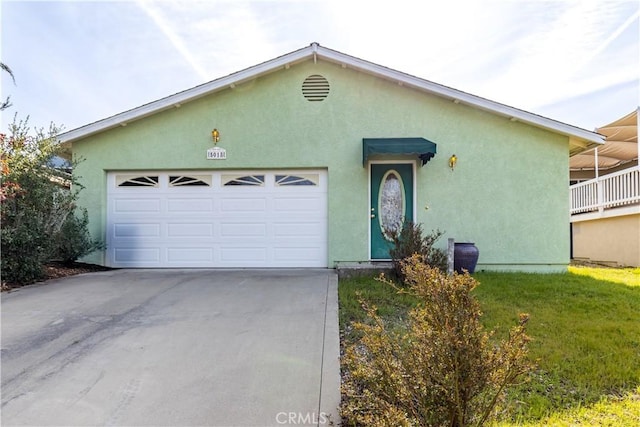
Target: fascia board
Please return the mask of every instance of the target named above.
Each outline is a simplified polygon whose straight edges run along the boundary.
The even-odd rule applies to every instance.
[[[328,49],[319,46],[317,52],[319,57],[341,64],[349,66],[355,69],[385,78],[396,82],[400,82],[405,86],[412,87],[456,102],[461,103],[507,117],[511,120],[518,121],[557,132],[567,136],[589,141],[591,147],[604,143],[604,137],[596,133],[534,114],[461,91],[401,72]]]

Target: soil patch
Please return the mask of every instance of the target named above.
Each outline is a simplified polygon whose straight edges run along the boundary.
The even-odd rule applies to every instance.
[[[30,283],[24,283],[20,284],[14,283],[2,282],[1,287],[1,291],[6,291],[27,285],[46,281],[52,279],[62,278],[85,273],[104,271],[112,270],[111,268],[98,265],[81,263],[77,262],[69,265],[58,262],[49,262],[44,267],[45,276],[41,279]]]

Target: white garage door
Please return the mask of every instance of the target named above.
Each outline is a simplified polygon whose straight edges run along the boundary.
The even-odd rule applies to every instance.
[[[192,171],[188,172],[114,172],[108,174],[107,263],[113,267],[327,267],[327,171],[218,171],[214,172]]]

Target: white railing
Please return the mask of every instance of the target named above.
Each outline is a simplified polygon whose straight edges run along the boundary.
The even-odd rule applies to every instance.
[[[640,165],[636,167],[610,174],[594,179],[570,186],[571,204],[571,214],[574,214],[598,210],[599,211],[609,208],[632,204],[640,203]]]

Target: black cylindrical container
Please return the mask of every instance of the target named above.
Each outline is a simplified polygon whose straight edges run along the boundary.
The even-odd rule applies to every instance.
[[[463,273],[463,269],[468,271],[470,273],[474,273],[480,252],[474,243],[455,242],[454,247],[454,270],[459,273]]]

